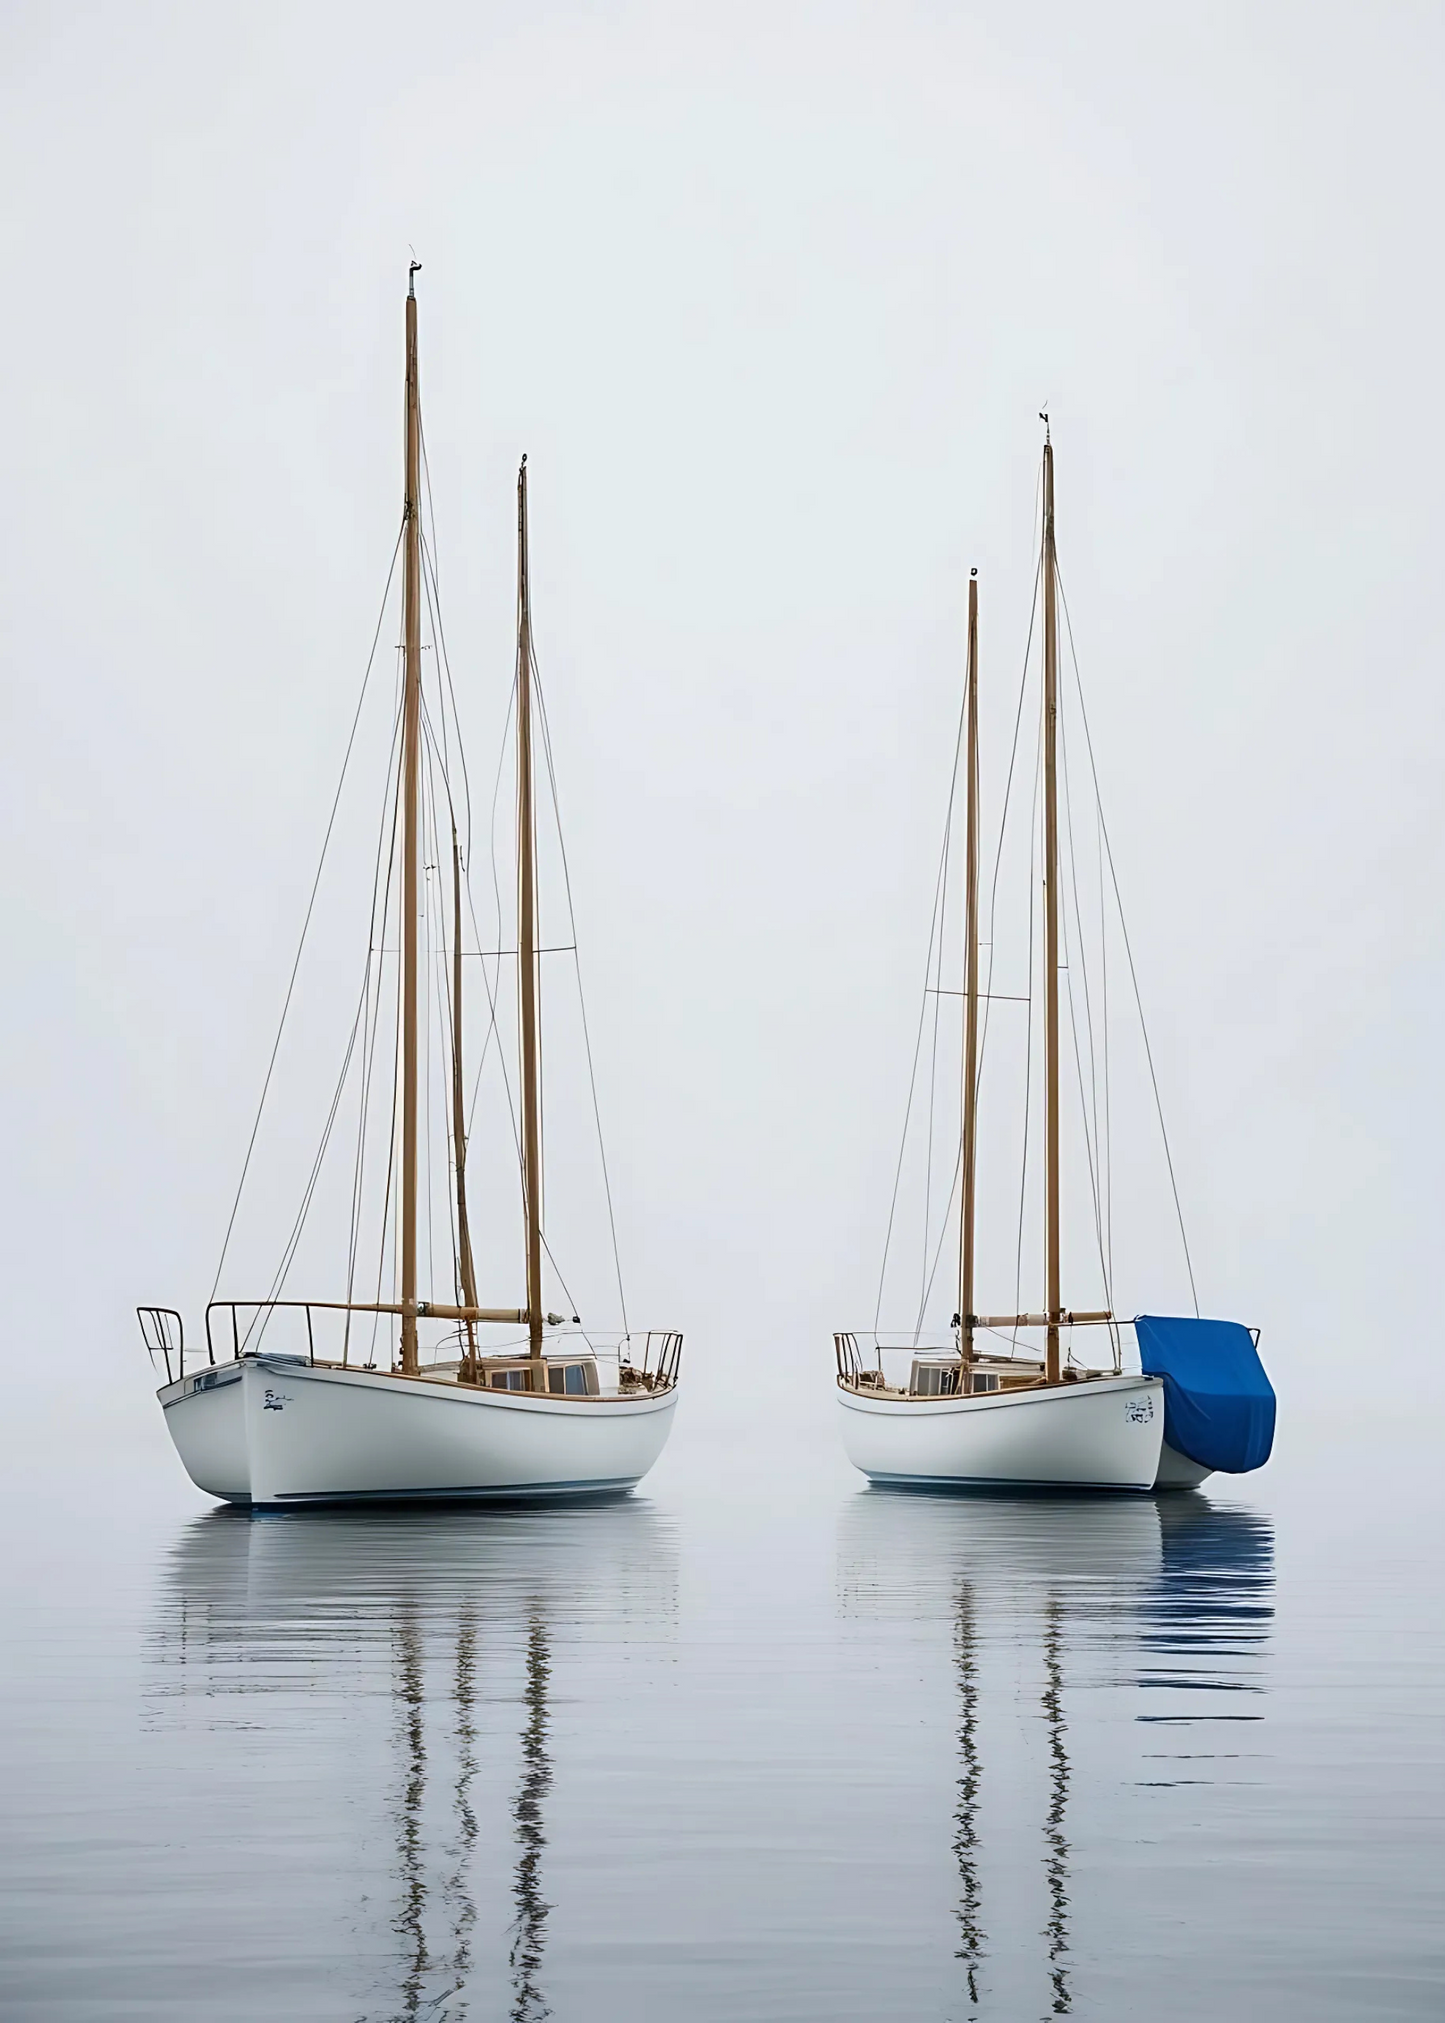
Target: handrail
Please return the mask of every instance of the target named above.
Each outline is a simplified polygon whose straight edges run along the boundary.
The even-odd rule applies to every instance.
[[[682,1332],[674,1330],[651,1330],[643,1337],[642,1362],[634,1362],[631,1352],[632,1336],[625,1336],[618,1350],[619,1383],[635,1383],[652,1392],[673,1388],[678,1380],[683,1342]]]
[[[231,1359],[237,1361],[241,1359],[243,1340],[240,1333],[238,1315],[241,1308],[252,1309],[257,1316],[277,1309],[300,1310],[305,1312],[309,1364],[314,1365],[316,1360],[312,1314],[313,1307],[329,1310],[342,1304],[332,1302],[274,1299],[260,1300],[211,1300],[205,1310],[205,1324],[209,1359],[213,1365],[216,1359],[212,1330],[212,1313],[229,1312],[231,1319]],[[251,1329],[249,1325],[245,1339],[249,1341]]]
[[[164,1357],[168,1385],[184,1375],[184,1323],[181,1314],[176,1310],[160,1307],[138,1306],[136,1310],[145,1346],[154,1367],[157,1356]],[[177,1359],[177,1367],[173,1376],[171,1360],[173,1352]],[[175,1323],[174,1335],[169,1325]]]
[[[230,1359],[239,1361],[257,1321],[251,1321],[244,1337],[239,1326],[239,1310],[248,1309],[256,1318],[279,1308],[306,1313],[307,1361],[314,1367],[316,1355],[313,1309],[324,1312],[350,1311],[396,1313],[400,1307],[343,1302],[273,1299],[265,1300],[211,1300],[205,1310],[207,1352],[212,1365],[217,1359],[212,1315],[230,1313]],[[674,1388],[678,1380],[683,1341],[680,1330],[653,1330],[643,1338],[640,1363],[631,1357],[631,1336],[625,1336],[618,1352],[619,1378],[653,1392]],[[514,1323],[525,1319],[525,1314],[487,1312],[483,1310],[432,1307],[429,1313],[422,1302],[421,1318],[452,1319],[460,1315]]]

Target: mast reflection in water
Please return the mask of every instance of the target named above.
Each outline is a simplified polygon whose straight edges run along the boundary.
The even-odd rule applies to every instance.
[[[964,1963],[969,2001],[978,2003],[978,1971],[985,1947],[980,1920],[977,1823],[981,1773],[978,1738],[978,1686],[975,1608],[971,1586],[966,1582],[961,1586],[958,1607],[956,1659],[959,1685],[959,1759],[958,1800],[954,1846],[960,1884],[957,1917],[960,1943],[957,1956]]]
[[[317,1861],[315,1888],[334,1888],[353,1930],[358,1986],[372,1989],[350,2013],[361,2023],[485,2014],[538,2023],[552,2014],[545,1989],[548,1918],[546,1805],[554,1783],[552,1690],[560,1636],[577,1718],[597,1724],[608,1710],[585,1705],[589,1643],[614,1641],[635,1613],[655,1625],[676,1619],[676,1561],[671,1535],[645,1502],[632,1498],[583,1510],[330,1512],[272,1519],[216,1511],[189,1526],[172,1558],[160,1625],[150,1641],[152,1718],[199,1726],[215,1750],[229,1730],[259,1728],[287,1780],[321,1785],[312,1802],[318,1823],[346,1820],[346,1860]]]
[[[552,1766],[547,1751],[547,1691],[550,1673],[545,1627],[540,1612],[534,1612],[528,1636],[526,1702],[529,1715],[523,1737],[523,1770],[513,1810],[519,1854],[514,1887],[516,1910],[515,1933],[510,1955],[515,1997],[511,2013],[514,2023],[532,2023],[550,2013],[536,1986],[542,1959],[549,1906],[543,1900],[540,1883],[541,1854],[545,1843],[542,1804],[552,1780]]]
[[[937,1730],[931,1709],[907,1704],[919,1695],[916,1647],[951,1631],[955,1772],[951,1871],[958,2012],[973,2017],[1059,2016],[1107,2005],[1117,1958],[1120,1902],[1104,1878],[1161,1840],[1155,1793],[1225,1784],[1237,1773],[1233,1723],[1262,1720],[1274,1574],[1272,1523],[1259,1512],[1214,1504],[1198,1493],[1148,1499],[941,1498],[870,1490],[850,1499],[839,1522],[839,1605],[875,1647],[894,1651],[889,1705],[871,1708],[870,1734],[886,1733],[893,1749],[930,1748]],[[1075,1762],[1069,1710],[1087,1706],[1088,1757]],[[1150,1774],[1177,1755],[1189,1760],[1186,1777]]]
[[[1044,1829],[1049,1906],[1046,1928],[1054,2014],[1067,2013],[1071,2007],[1067,1961],[1069,1944],[1068,1903],[1069,1844],[1063,1832],[1070,1768],[1065,1744],[1066,1728],[1063,1709],[1063,1618],[1058,1596],[1051,1594],[1046,1602],[1043,1641],[1045,1680],[1042,1705],[1047,1728],[1049,1759],[1049,1802]]]

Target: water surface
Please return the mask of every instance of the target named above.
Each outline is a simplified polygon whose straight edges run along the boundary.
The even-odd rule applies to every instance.
[[[716,1451],[660,1471],[655,1492],[579,1509],[249,1515],[182,1507],[58,1508],[8,1561],[1,2005],[7,2018],[408,2019],[1020,2018],[1429,2017],[1443,2011],[1441,1635],[1433,1508],[1342,1487],[1326,1470],[1157,1499],[950,1499],[866,1490],[838,1466],[793,1458],[747,1469]]]

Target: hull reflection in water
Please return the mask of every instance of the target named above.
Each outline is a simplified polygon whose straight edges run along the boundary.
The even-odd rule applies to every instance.
[[[978,2018],[1103,2013],[1115,1988],[1118,1903],[1101,1903],[1102,1876],[1125,1860],[1151,1860],[1171,1832],[1195,1833],[1202,1794],[1235,1781],[1247,1753],[1238,1724],[1261,1721],[1274,1577],[1272,1524],[1260,1512],[1214,1505],[1195,1492],[1150,1501],[1006,1498],[966,1502],[871,1489],[845,1504],[837,1539],[840,1610],[874,1643],[885,1629],[899,1658],[888,1701],[870,1707],[870,1748],[898,1751],[897,1776],[919,1769],[904,1754],[941,1749],[936,1722],[906,1701],[920,1692],[917,1642],[951,1655],[952,1839],[939,1834],[938,1861],[949,1864],[959,2013]],[[1166,1813],[1188,1786],[1189,1817]],[[1087,1734],[1087,1750],[1075,1749],[1070,1714]]]
[[[356,1833],[344,1852],[343,1897],[354,1927],[359,2022],[504,2014],[514,2023],[538,2023],[552,2013],[546,1994],[548,1805],[557,1775],[553,1742],[554,1696],[559,1678],[573,1715],[596,1727],[618,1715],[626,1732],[626,1704],[578,1708],[583,1647],[627,1644],[629,1625],[671,1625],[676,1617],[677,1561],[671,1533],[647,1504],[631,1497],[586,1509],[315,1513],[305,1525],[216,1511],[189,1526],[170,1564],[162,1620],[152,1640],[153,1697],[167,1723],[198,1722],[216,1750],[239,1729],[264,1731],[266,1757],[299,1780],[313,1779],[330,1746],[339,1800],[315,1803]]]

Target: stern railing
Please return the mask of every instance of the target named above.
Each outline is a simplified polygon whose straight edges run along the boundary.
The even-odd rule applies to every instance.
[[[169,1384],[184,1376],[184,1358],[185,1354],[184,1325],[181,1314],[175,1310],[159,1307],[139,1306],[136,1310],[145,1346],[154,1369],[159,1359],[163,1359]],[[175,1357],[174,1372],[171,1364]]]
[[[658,1391],[672,1388],[678,1380],[683,1341],[681,1331],[648,1331],[643,1341],[640,1362],[635,1358],[633,1337],[625,1337],[618,1350],[619,1388]]]

